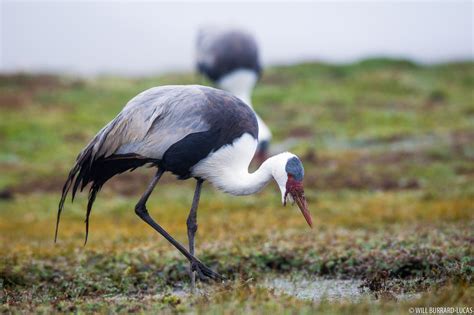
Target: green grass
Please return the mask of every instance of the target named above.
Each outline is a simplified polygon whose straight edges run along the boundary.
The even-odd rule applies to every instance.
[[[474,177],[474,63],[463,63],[422,66],[403,60],[373,59],[347,65],[312,63],[267,69],[253,96],[254,106],[274,132],[274,144],[289,138],[296,139],[291,150],[302,158],[305,168],[305,190],[316,225],[311,231],[295,207],[282,208],[278,190],[272,184],[256,196],[231,197],[205,185],[198,216],[197,256],[230,279],[225,284],[199,283],[202,293],[192,297],[179,292],[188,292],[187,263],[173,248],[135,216],[133,208],[154,172],[147,168],[121,175],[106,184],[99,196],[92,215],[89,243],[83,247],[86,194],[79,196],[74,204],[67,202],[60,228],[60,241],[54,246],[53,239],[56,210],[62,184],[79,151],[100,128],[114,117],[131,97],[149,87],[165,84],[210,83],[194,74],[176,74],[136,79],[109,77],[86,80],[48,76],[17,75],[0,77],[0,252],[0,310],[6,312],[129,312],[270,313],[407,313],[411,306],[469,306],[473,299]],[[264,278],[278,275],[351,279],[360,279],[373,296],[373,300],[322,302],[301,300],[261,286]],[[167,174],[149,201],[149,212],[177,239],[186,244],[185,223],[193,192],[193,183],[177,181]],[[393,293],[421,293],[414,300],[396,301]]]

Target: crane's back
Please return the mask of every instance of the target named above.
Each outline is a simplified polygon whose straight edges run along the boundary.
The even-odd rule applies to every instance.
[[[64,197],[74,181],[73,196],[79,187],[83,188],[91,182],[93,190],[98,190],[109,179],[119,173],[147,164],[152,164],[171,172],[183,179],[190,177],[190,169],[203,158],[225,145],[230,144],[245,133],[256,139],[258,135],[257,120],[252,110],[239,99],[227,92],[209,87],[192,85],[188,86],[167,86],[151,88],[135,96],[114,119],[102,129],[80,153],[64,187]]]
[[[183,163],[183,159],[190,162],[195,162],[212,151],[232,142],[243,134],[248,133],[255,138],[259,135],[255,115],[252,110],[236,97],[224,91],[212,88],[193,85],[195,86],[168,86],[153,88],[142,93],[130,101],[116,119],[127,122],[127,128],[122,128],[121,133],[126,135],[126,139],[122,139],[122,144],[116,149],[116,154],[127,154],[132,153],[162,161],[162,166],[183,177],[183,168],[190,167],[189,163]],[[179,171],[175,170],[178,162],[181,166]],[[133,130],[133,135],[129,135],[129,130]]]

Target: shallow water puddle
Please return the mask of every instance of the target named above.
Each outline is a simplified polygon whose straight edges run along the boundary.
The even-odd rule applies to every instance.
[[[191,296],[206,296],[211,297],[216,294],[235,289],[242,286],[252,283],[257,286],[272,290],[278,294],[283,294],[290,295],[299,299],[308,300],[319,302],[323,300],[331,302],[346,301],[356,302],[363,299],[377,300],[376,296],[366,288],[362,286],[363,281],[354,279],[349,280],[331,279],[325,279],[317,277],[303,277],[299,275],[285,276],[272,275],[260,280],[255,283],[252,278],[244,282],[238,282],[228,287],[223,287],[219,285],[198,284],[193,295],[188,283],[178,283],[175,288],[147,297],[154,300],[160,300],[167,296],[173,296],[179,298],[187,298]],[[391,298],[397,300],[411,300],[421,297],[421,293],[402,293],[388,292]],[[120,299],[124,296],[114,296],[109,299]]]
[[[366,288],[362,287],[362,280],[348,280],[312,278],[290,277],[268,277],[260,284],[267,289],[273,289],[278,293],[290,295],[300,299],[311,300],[317,302],[324,300],[335,302],[346,300],[355,301],[363,299],[369,299],[376,300],[376,297]],[[420,297],[421,293],[400,293],[391,292],[392,299],[401,300],[412,300]]]
[[[301,299],[307,299],[317,301],[324,299],[331,301],[349,299],[351,300],[365,298],[370,298],[372,294],[361,288],[362,281],[358,280],[350,280],[322,279],[318,278],[310,279],[299,279],[280,277],[275,278],[267,278],[262,284],[263,287],[276,290],[274,291],[294,296]]]

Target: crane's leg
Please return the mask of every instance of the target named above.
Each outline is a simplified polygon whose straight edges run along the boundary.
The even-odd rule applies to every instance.
[[[151,218],[146,207],[146,203],[154,188],[163,174],[165,170],[159,169],[145,192],[140,199],[135,208],[135,211],[138,216],[164,237],[186,257],[192,266],[192,270],[197,272],[200,277],[204,279],[207,277],[216,280],[220,280],[224,278],[218,274],[205,265],[198,259],[193,255],[182,245],[177,241],[167,232]]]
[[[187,220],[187,230],[189,245],[189,250],[191,255],[194,255],[194,243],[195,245],[194,239],[198,228],[197,221],[197,212],[203,180],[198,178],[195,190],[192,205]],[[194,293],[195,285],[195,273],[192,268],[192,265],[190,265],[190,269],[191,285],[192,290]]]

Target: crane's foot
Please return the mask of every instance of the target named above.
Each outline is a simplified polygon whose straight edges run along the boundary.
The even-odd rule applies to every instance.
[[[195,261],[191,261],[191,273],[193,274],[194,270],[195,271],[200,279],[200,280],[205,281],[209,279],[216,280],[214,281],[219,281],[224,280],[224,277],[219,274],[215,272],[211,269],[198,260],[193,260]]]

